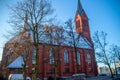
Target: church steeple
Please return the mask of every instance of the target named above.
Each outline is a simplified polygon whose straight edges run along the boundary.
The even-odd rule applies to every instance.
[[[76,13],[74,21],[75,25],[75,29],[78,34],[80,34],[86,38],[90,41],[91,40],[90,35],[89,25],[88,18],[84,10],[80,1],[81,0],[78,0]]]
[[[80,0],[78,0],[77,11],[77,13],[81,16],[84,10],[83,10]]]

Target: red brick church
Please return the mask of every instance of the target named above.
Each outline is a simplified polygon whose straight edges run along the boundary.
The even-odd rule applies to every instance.
[[[61,34],[65,38],[63,39],[59,39],[60,44],[57,43],[58,39],[57,38],[53,38],[55,39],[51,41],[51,40],[47,34],[46,35],[47,31],[45,30],[47,29],[41,28],[41,30],[46,31],[42,36],[40,36],[39,48],[39,52],[38,59],[39,57],[38,72],[38,77],[41,78],[45,78],[49,76],[54,76],[55,65],[56,67],[57,66],[57,75],[60,76],[71,76],[74,74],[79,73],[83,73],[87,75],[97,75],[97,66],[95,57],[94,48],[91,38],[90,33],[88,18],[80,2],[80,0],[78,0],[78,3],[75,17],[74,21],[75,25],[74,36],[76,41],[78,38],[78,42],[76,44],[75,42],[76,46],[77,53],[75,53],[73,44],[70,44],[70,42],[72,42],[70,37],[67,35],[67,31],[57,27],[52,25],[52,37],[56,32],[63,31],[58,34]],[[23,72],[23,66],[24,62],[23,55],[27,54],[26,63],[27,68],[26,70],[26,74],[31,77],[33,73],[35,61],[35,59],[34,55],[36,51],[32,45],[27,45],[21,46],[21,43],[23,43],[27,40],[26,44],[28,43],[32,43],[32,38],[30,32],[28,32],[26,28],[22,32],[10,40],[6,43],[4,49],[1,64],[1,68],[2,74],[6,77],[7,77],[11,74],[22,74]],[[29,50],[26,50],[26,46],[27,48]],[[56,62],[58,64],[56,65],[55,64]],[[58,55],[53,55],[56,54]],[[76,66],[77,63],[77,68]]]

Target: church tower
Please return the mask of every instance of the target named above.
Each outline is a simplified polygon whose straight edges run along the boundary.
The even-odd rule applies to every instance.
[[[86,38],[90,41],[91,41],[90,33],[89,26],[88,18],[81,4],[80,0],[78,0],[78,3],[75,17],[74,21],[75,25],[75,29],[77,33],[81,34],[82,36]]]

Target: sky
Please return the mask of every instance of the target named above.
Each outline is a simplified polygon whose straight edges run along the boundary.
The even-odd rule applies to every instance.
[[[112,44],[120,45],[120,36],[119,38],[120,31],[120,0],[81,0],[81,5],[82,3],[83,8],[87,15],[89,19],[90,30],[91,32],[91,36],[93,36],[94,32],[97,31],[103,31],[107,33],[108,34],[107,39],[111,45]],[[0,61],[1,59],[3,50],[6,40],[7,40],[4,36],[4,34],[7,34],[7,31],[11,30],[11,26],[8,23],[9,18],[10,14],[10,8],[9,10],[8,5],[13,5],[19,0],[0,0]],[[54,13],[60,22],[64,22],[68,20],[69,18],[73,18],[74,19],[77,7],[77,0],[51,0],[53,8],[55,9]]]

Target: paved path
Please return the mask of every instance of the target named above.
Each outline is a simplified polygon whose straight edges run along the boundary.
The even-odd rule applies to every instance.
[[[85,80],[113,80],[108,76],[98,76],[94,77],[90,77]]]

